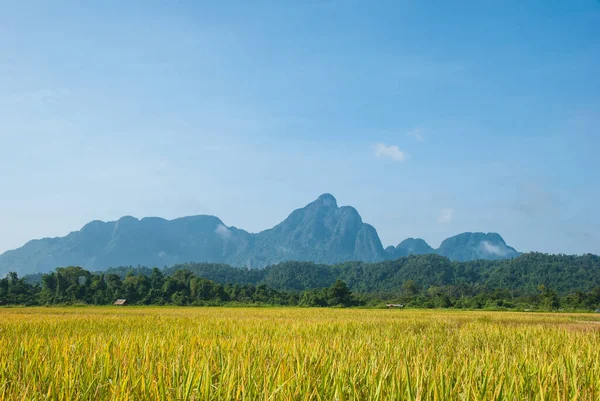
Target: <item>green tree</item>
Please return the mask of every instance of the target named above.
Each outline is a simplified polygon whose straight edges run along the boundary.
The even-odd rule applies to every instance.
[[[338,279],[329,289],[329,295],[328,304],[331,306],[342,306],[346,307],[354,305],[354,299],[351,291],[346,284],[346,283]]]

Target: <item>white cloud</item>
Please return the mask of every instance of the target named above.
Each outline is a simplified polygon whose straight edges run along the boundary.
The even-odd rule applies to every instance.
[[[415,139],[420,142],[422,142],[426,139],[425,138],[423,134],[423,129],[420,127],[416,127],[416,128],[408,132],[407,135],[414,138]]]
[[[438,219],[438,222],[443,224],[448,223],[449,223],[453,220],[454,214],[454,209],[449,208],[445,208],[444,210],[443,208]]]
[[[487,241],[482,241],[481,246],[483,250],[487,253],[499,256],[503,256],[507,254],[507,250],[502,248]]]
[[[388,158],[398,162],[402,162],[406,160],[407,155],[404,151],[400,150],[398,146],[392,145],[388,146],[380,143],[373,146],[375,155],[378,157]]]
[[[220,224],[216,227],[215,232],[216,234],[225,240],[227,240],[231,238],[232,234],[230,230],[225,226],[222,224]]]

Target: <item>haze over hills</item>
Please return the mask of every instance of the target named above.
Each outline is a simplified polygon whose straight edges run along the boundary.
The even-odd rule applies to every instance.
[[[347,261],[373,262],[420,254],[437,254],[459,261],[479,259],[495,260],[512,258],[520,255],[515,249],[507,245],[499,234],[463,233],[445,240],[438,249],[434,249],[421,239],[407,239],[397,246],[384,249],[374,227],[363,222],[357,210],[348,206],[339,207],[335,198],[329,194],[324,194],[310,204],[291,213],[284,221],[272,228],[255,234],[233,227],[227,227],[218,217],[203,215],[186,217],[170,220],[155,217],[138,219],[128,216],[112,222],[93,221],[64,237],[34,240],[15,250],[8,251],[0,256],[0,276],[14,270],[20,275],[50,271],[58,266],[77,265],[93,270],[105,269],[111,266],[135,265],[156,266],[169,266],[186,262],[213,262],[253,268],[259,268],[284,261],[308,261],[330,264]]]

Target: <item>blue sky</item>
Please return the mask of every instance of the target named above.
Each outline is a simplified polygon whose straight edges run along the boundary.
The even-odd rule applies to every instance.
[[[17,247],[33,238],[64,235],[93,219],[114,220],[123,215],[175,217],[196,214],[214,214],[226,223],[255,232],[269,227],[326,191],[335,195],[339,204],[356,206],[365,221],[376,227],[385,247],[409,237],[422,237],[435,247],[446,237],[465,231],[495,231],[518,250],[560,253],[600,253],[600,167],[600,1],[385,1],[331,0],[230,2],[172,1],[104,1],[100,2],[3,0],[0,7],[0,251]]]

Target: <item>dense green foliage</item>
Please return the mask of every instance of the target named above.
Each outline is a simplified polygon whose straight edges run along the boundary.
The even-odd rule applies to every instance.
[[[352,306],[358,304],[345,283],[337,281],[329,288],[315,289],[301,293],[295,292],[277,291],[263,284],[256,286],[249,284],[230,284],[222,285],[206,279],[198,277],[188,270],[178,270],[166,277],[160,269],[153,268],[149,275],[129,273],[122,279],[118,274],[107,273],[94,274],[79,267],[58,268],[55,272],[43,275],[41,283],[33,284],[13,273],[0,280],[0,304],[11,305],[19,304],[26,305],[79,304],[105,305],[113,303],[116,299],[125,298],[130,304],[147,305],[219,305],[229,303],[279,305],[323,306]]]
[[[352,262],[330,266],[305,262],[287,262],[261,269],[237,268],[222,264],[190,263],[163,269],[140,267],[121,267],[102,272],[92,273],[78,267],[58,268],[55,272],[19,279],[14,272],[0,281],[0,304],[52,304],[73,303],[108,304],[119,298],[125,298],[133,304],[159,304],[196,305],[229,303],[321,306],[344,305],[380,305],[386,302],[398,302],[417,307],[569,309],[594,309],[600,307],[600,257],[593,255],[573,256],[530,253],[511,260],[456,262],[437,255],[410,256],[391,261],[374,263]],[[345,294],[335,292],[343,285],[349,291]]]
[[[406,282],[414,282],[419,291],[424,291],[431,287],[452,287],[466,295],[475,295],[481,292],[506,291],[512,296],[536,295],[540,285],[550,288],[560,295],[565,295],[579,291],[589,291],[600,286],[600,256],[588,254],[582,256],[552,255],[531,252],[514,259],[494,261],[482,260],[458,262],[436,255],[423,255],[403,257],[396,260],[375,263],[349,262],[331,266],[304,262],[286,262],[259,270],[236,268],[230,266],[200,263],[178,265],[166,270],[167,274],[182,269],[190,270],[197,275],[221,283],[231,282],[255,284],[265,284],[275,289],[297,291],[330,286],[338,279],[346,282],[353,291],[364,293],[401,293]]]

